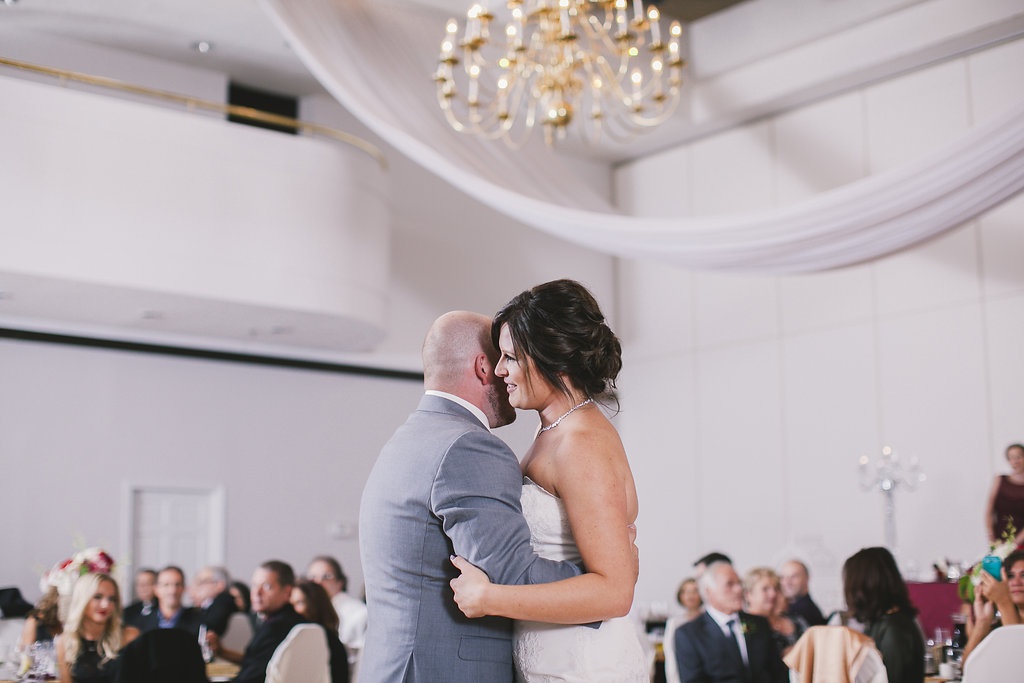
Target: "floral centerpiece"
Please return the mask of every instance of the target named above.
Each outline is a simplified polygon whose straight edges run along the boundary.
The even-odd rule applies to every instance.
[[[90,547],[76,553],[71,557],[57,563],[49,570],[44,573],[40,581],[40,589],[45,592],[54,587],[61,596],[70,596],[75,583],[80,576],[91,573],[112,573],[115,564],[113,558],[103,549],[96,547]]]
[[[975,597],[975,587],[981,583],[981,575],[984,570],[980,559],[958,580],[958,593],[961,599],[967,602],[973,602]],[[1017,549],[1016,538],[1017,531],[1011,520],[1007,525],[999,541],[991,545],[987,555],[997,556],[1001,561]]]

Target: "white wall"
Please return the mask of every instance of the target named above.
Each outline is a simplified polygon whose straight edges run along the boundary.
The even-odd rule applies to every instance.
[[[0,458],[5,486],[0,499],[0,518],[4,519],[4,551],[0,555],[0,584],[20,586],[29,600],[37,599],[40,572],[73,552],[75,541],[106,547],[118,561],[130,561],[121,542],[126,520],[121,517],[125,484],[207,488],[222,485],[226,488],[227,530],[226,564],[232,573],[247,582],[258,563],[275,557],[291,562],[300,572],[312,556],[326,552],[336,555],[349,573],[354,594],[363,586],[356,538],[336,539],[328,533],[330,523],[356,521],[362,486],[378,450],[415,405],[422,388],[418,381],[361,376],[0,339]]]
[[[826,610],[840,606],[839,570],[845,558],[863,546],[883,544],[883,496],[858,490],[858,456],[878,457],[882,445],[891,444],[904,458],[918,456],[929,479],[916,491],[896,493],[898,556],[909,572],[927,576],[931,563],[943,557],[972,561],[987,548],[981,515],[992,476],[1004,468],[1003,447],[1022,438],[1024,362],[1018,348],[1024,325],[1023,198],[1018,197],[981,219],[929,243],[879,261],[821,274],[789,277],[751,277],[680,271],[641,262],[623,262],[620,271],[621,328],[627,351],[621,427],[640,487],[642,567],[637,599],[668,601],[695,558],[710,550],[726,551],[742,569],[802,555],[812,567],[812,589]],[[1017,101],[1024,78],[1024,41],[1013,42],[749,124],[623,167],[616,177],[621,205],[645,215],[709,215],[783,205],[916,158]]]

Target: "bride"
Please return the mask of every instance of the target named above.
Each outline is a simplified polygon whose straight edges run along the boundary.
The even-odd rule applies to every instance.
[[[583,562],[586,574],[559,582],[525,586],[491,585],[485,573],[459,556],[452,559],[462,574],[451,581],[458,607],[468,616],[498,615],[515,619],[514,652],[518,681],[649,682],[650,671],[634,622],[624,617],[630,610],[638,568],[634,540],[638,502],[632,474],[618,434],[595,402],[614,398],[614,381],[621,367],[620,345],[590,292],[576,281],[560,280],[536,286],[512,299],[494,318],[491,334],[501,355],[495,373],[505,381],[511,405],[521,410],[537,410],[542,425],[524,459],[523,511],[529,523],[534,549],[543,558]]]

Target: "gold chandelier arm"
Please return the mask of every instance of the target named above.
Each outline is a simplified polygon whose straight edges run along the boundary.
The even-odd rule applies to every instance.
[[[311,134],[323,136],[356,148],[374,158],[383,170],[387,170],[387,162],[381,151],[371,143],[352,134],[329,127],[247,107],[225,104],[127,83],[115,79],[37,65],[0,56],[0,65],[54,77],[66,81],[71,81],[177,103],[191,109],[210,111],[275,125],[290,127]]]

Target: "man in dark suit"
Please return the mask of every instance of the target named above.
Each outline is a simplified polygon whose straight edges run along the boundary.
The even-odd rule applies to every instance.
[[[222,637],[227,629],[229,620],[232,614],[237,611],[237,606],[229,591],[230,577],[226,569],[222,567],[208,566],[202,568],[195,576],[191,589],[192,603],[201,609],[204,624],[213,632]]]
[[[807,567],[803,562],[796,560],[791,560],[786,562],[780,567],[779,574],[782,591],[787,600],[788,605],[787,610],[789,615],[802,617],[809,626],[822,625],[827,624],[826,619],[817,605],[809,595],[809,573]]]
[[[697,582],[705,605],[705,613],[676,630],[674,643],[681,683],[786,683],[789,679],[788,669],[782,661],[773,637],[769,622],[764,618],[742,612],[743,590],[740,579],[730,564],[721,561],[710,564]]]
[[[241,668],[235,679],[234,683],[265,683],[267,667],[276,649],[284,640],[294,626],[305,622],[289,602],[295,583],[295,575],[291,566],[281,561],[271,560],[260,565],[253,574],[251,589],[252,607],[262,621],[243,653],[227,650],[222,647],[216,634],[211,632],[209,636],[211,645],[215,653],[223,658],[240,664]]]
[[[193,607],[183,607],[182,600],[185,588],[185,578],[182,570],[175,566],[168,566],[158,572],[155,593],[159,606],[146,615],[138,617],[136,625],[143,633],[160,628],[175,628],[189,632],[194,637],[198,637],[201,620],[200,611]]]
[[[152,568],[141,568],[136,572],[134,580],[134,591],[136,600],[124,608],[122,617],[123,625],[137,627],[141,632],[142,628],[140,622],[143,616],[147,616],[155,610],[157,605],[155,594],[155,587],[158,573]]]

